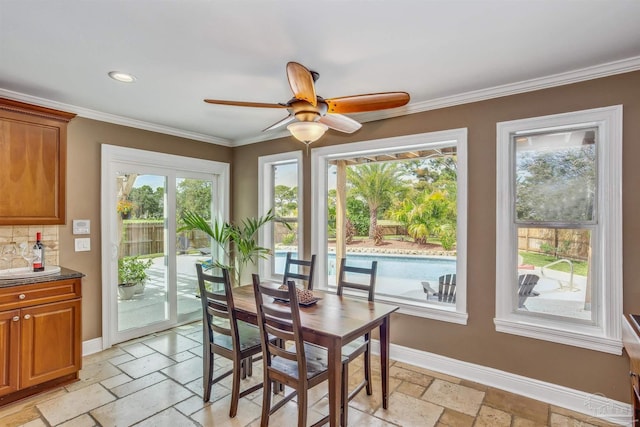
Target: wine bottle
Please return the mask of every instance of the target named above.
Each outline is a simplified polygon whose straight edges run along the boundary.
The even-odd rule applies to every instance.
[[[33,253],[34,257],[33,264],[33,272],[45,271],[45,248],[41,241],[41,233],[37,232],[36,238],[36,242],[33,247]]]

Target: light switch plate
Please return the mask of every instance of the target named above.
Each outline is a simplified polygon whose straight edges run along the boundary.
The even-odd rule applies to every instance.
[[[74,235],[83,234],[90,234],[90,220],[86,219],[74,219],[73,222],[73,233]]]
[[[75,241],[75,250],[76,252],[85,251],[90,251],[90,238],[76,238]]]

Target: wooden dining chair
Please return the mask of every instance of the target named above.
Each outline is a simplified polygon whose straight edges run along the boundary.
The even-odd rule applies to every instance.
[[[308,390],[328,379],[327,349],[303,341],[299,307],[295,283],[291,281],[287,282],[286,289],[278,289],[268,285],[261,284],[258,274],[253,274],[253,284],[257,310],[258,323],[261,334],[264,358],[263,363],[264,384],[261,420],[261,427],[268,426],[270,416],[297,395],[298,413],[298,427],[306,427],[308,398]],[[295,390],[271,407],[272,386],[274,382],[288,386]],[[288,349],[269,339],[269,337],[276,337],[280,342],[293,343]],[[325,424],[330,417],[326,416],[313,425],[318,426]],[[287,303],[277,302],[273,299],[290,301]]]
[[[210,401],[212,385],[233,374],[229,416],[233,418],[237,413],[239,399],[261,388],[263,383],[255,384],[240,393],[240,379],[252,374],[252,362],[261,359],[262,349],[260,332],[257,327],[237,319],[235,309],[228,270],[221,267],[222,275],[218,276],[204,273],[201,264],[196,264],[197,274],[203,313],[203,332],[204,336],[203,345],[203,401]],[[224,372],[214,378],[214,355],[225,357],[233,362],[231,369]],[[207,284],[223,284],[224,293],[208,289]]]
[[[361,337],[345,345],[342,350],[343,364],[342,376],[343,398],[341,404],[342,408],[342,418],[341,423],[344,427],[348,425],[348,402],[352,400],[362,389],[366,387],[367,395],[372,395],[371,377],[371,354],[370,333],[368,332]],[[340,262],[338,280],[337,295],[343,295],[344,288],[350,288],[367,292],[368,301],[373,302],[375,294],[375,288],[377,269],[377,261],[372,261],[371,268],[351,266],[346,265],[346,259],[342,258]],[[362,354],[364,354],[364,378],[350,393],[348,389],[348,364]]]
[[[312,255],[310,260],[293,259],[291,252],[287,252],[283,281],[283,285],[286,285],[288,281],[296,279],[303,281],[303,287],[309,290],[313,290],[313,283],[315,263],[316,255]]]

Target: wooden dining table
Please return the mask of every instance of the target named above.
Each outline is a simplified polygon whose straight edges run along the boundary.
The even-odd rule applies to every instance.
[[[333,293],[315,290],[314,294],[320,301],[310,306],[300,306],[303,340],[327,348],[328,354],[328,372],[329,426],[336,427],[340,425],[341,382],[342,346],[379,327],[382,394],[382,402],[384,410],[388,408],[390,318],[392,313],[398,310],[397,306],[384,303],[374,302],[347,296],[339,296]],[[233,288],[233,297],[238,319],[257,325],[257,313],[253,285],[248,285]],[[271,284],[275,287],[280,285],[276,283]]]

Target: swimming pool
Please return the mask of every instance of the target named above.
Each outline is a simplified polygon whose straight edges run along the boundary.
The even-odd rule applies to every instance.
[[[449,257],[375,254],[347,254],[347,261],[350,265],[359,266],[370,266],[372,261],[378,261],[376,288],[376,293],[393,296],[401,296],[421,300],[425,298],[421,282],[426,280],[437,284],[438,277],[445,274],[456,273],[456,258]],[[328,270],[327,283],[332,284],[336,283],[336,273],[338,266],[335,259],[335,254],[329,254],[327,262]],[[275,271],[282,274],[284,270],[286,251],[276,251],[275,258]]]

